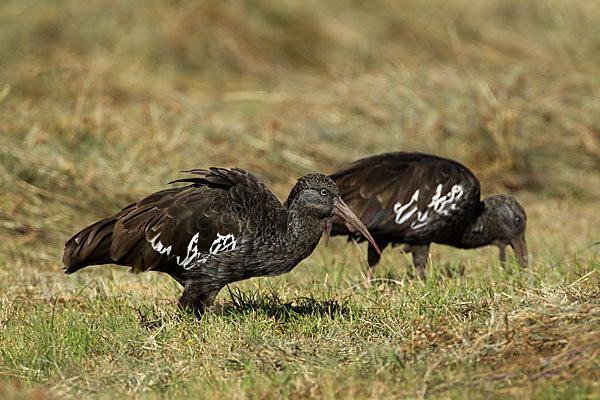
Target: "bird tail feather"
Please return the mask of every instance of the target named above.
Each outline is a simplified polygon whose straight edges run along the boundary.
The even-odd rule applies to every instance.
[[[110,249],[114,227],[118,219],[111,217],[97,222],[87,227],[69,239],[66,243],[62,261],[65,266],[65,273],[70,274],[90,265],[97,265],[113,263],[115,262],[110,256]]]

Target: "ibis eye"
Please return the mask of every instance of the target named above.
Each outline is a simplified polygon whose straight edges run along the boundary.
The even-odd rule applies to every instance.
[[[320,193],[322,196],[327,196],[329,193],[327,189],[322,189],[321,188]]]
[[[522,221],[521,217],[517,216],[516,218],[515,216],[515,222],[516,224],[520,224]]]

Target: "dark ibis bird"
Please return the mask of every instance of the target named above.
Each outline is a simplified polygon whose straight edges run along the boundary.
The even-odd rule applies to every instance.
[[[328,237],[334,215],[346,221],[357,231],[363,233],[372,244],[374,251],[379,251],[376,244],[366,228],[340,197],[337,185],[327,176],[320,174],[310,174],[299,179],[291,191],[285,204],[281,203],[258,178],[241,169],[210,168],[186,171],[199,176],[173,181],[189,185],[159,191],[129,205],[119,212],[84,229],[66,242],[63,261],[67,275],[89,265],[106,264],[117,264],[131,267],[131,272],[156,271],[168,274],[183,286],[184,290],[179,302],[181,307],[201,312],[212,305],[219,291],[227,284],[257,276],[277,275],[287,272],[312,253],[325,231]]]
[[[512,247],[521,267],[527,267],[527,249],[525,235],[526,213],[516,199],[503,194],[480,199],[480,183],[471,171],[456,161],[422,153],[392,152],[361,159],[329,176],[336,181],[342,197],[361,219],[382,250],[389,244],[406,244],[413,257],[413,262],[421,279],[425,279],[425,266],[431,242],[462,248],[474,248],[493,244],[499,247],[499,257],[503,268],[506,261],[505,249],[508,244]],[[357,238],[357,232],[341,220],[335,219],[331,235],[347,235]],[[371,278],[375,266],[379,261],[381,253],[369,245],[367,281]]]

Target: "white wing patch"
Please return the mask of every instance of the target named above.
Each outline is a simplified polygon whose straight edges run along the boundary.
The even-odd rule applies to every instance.
[[[417,189],[407,204],[403,205],[398,201],[394,206],[394,212],[396,213],[396,217],[395,222],[398,224],[402,224],[408,219],[416,212],[418,211],[416,206],[407,213],[405,212],[410,206],[414,204],[418,201],[419,189]]]
[[[196,233],[192,238],[189,243],[187,249],[186,257],[182,261],[179,256],[176,257],[176,261],[178,265],[182,266],[184,269],[188,269],[188,265],[197,258],[198,254],[198,250],[197,245],[198,243],[199,233]]]
[[[235,238],[233,234],[222,235],[217,232],[217,238],[214,240],[209,249],[209,254],[203,254],[202,258],[198,257],[197,263],[206,263],[210,255],[214,255],[225,252],[235,250],[237,243]],[[187,267],[184,266],[185,269],[190,269],[194,265]]]
[[[432,198],[431,202],[428,204],[428,208],[432,208],[437,213],[445,216],[449,216],[449,210],[455,211],[459,208],[454,204],[455,200],[462,198],[464,191],[462,187],[458,185],[453,185],[449,192],[442,196],[441,193],[442,188],[442,184],[439,184],[436,189],[436,192]]]
[[[418,229],[426,225],[431,221],[430,212],[445,216],[449,216],[450,212],[458,209],[455,201],[463,197],[464,193],[464,189],[459,185],[453,185],[449,192],[444,195],[441,194],[442,188],[442,184],[438,184],[436,191],[427,207],[425,211],[419,211],[417,205],[419,194],[418,188],[411,197],[410,201],[403,205],[403,204],[397,201],[393,208],[396,215],[395,221],[399,226],[409,220],[416,212],[416,220],[413,221],[410,226],[413,229]]]
[[[160,254],[167,254],[167,256],[169,256],[172,248],[172,246],[165,247],[160,241],[157,241],[161,234],[160,231],[156,236],[149,241],[149,242],[154,250],[158,252]]]
[[[198,252],[198,245],[199,233],[196,233],[191,239],[187,247],[187,251],[186,255],[183,259],[179,256],[176,257],[176,262],[186,270],[191,268],[195,265],[194,261],[201,263],[206,263],[210,254],[214,255],[225,252],[235,250],[237,246],[237,242],[233,234],[231,233],[224,235],[217,233],[217,237],[213,242],[209,249],[209,254]],[[148,242],[151,244],[152,248],[160,254],[165,254],[169,257],[173,246],[165,246],[158,240],[161,234],[160,232]]]
[[[235,250],[237,243],[235,238],[233,234],[221,235],[217,233],[217,238],[213,242],[209,250],[210,254],[217,254],[221,252],[227,252],[225,251]]]

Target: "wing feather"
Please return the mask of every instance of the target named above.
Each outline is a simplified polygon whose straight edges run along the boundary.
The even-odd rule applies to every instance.
[[[383,154],[360,160],[331,175],[338,185],[343,199],[355,212],[375,237],[384,237],[409,239],[415,237],[431,237],[457,224],[480,203],[478,179],[465,167],[454,161],[434,156],[417,153],[396,152]],[[352,230],[340,221],[336,219],[332,233],[337,234],[352,234]]]
[[[130,266],[133,273],[149,270],[159,270],[177,276],[181,273],[185,261],[198,254],[208,254],[219,235],[232,234],[236,239],[245,234],[256,232],[258,226],[268,229],[275,228],[281,221],[280,214],[285,211],[284,207],[259,179],[241,169],[209,168],[187,171],[197,176],[175,181],[184,182],[191,185],[156,192],[126,207],[118,213],[81,231],[66,243],[64,261],[68,272],[73,272],[82,267],[96,263],[113,263]]]

